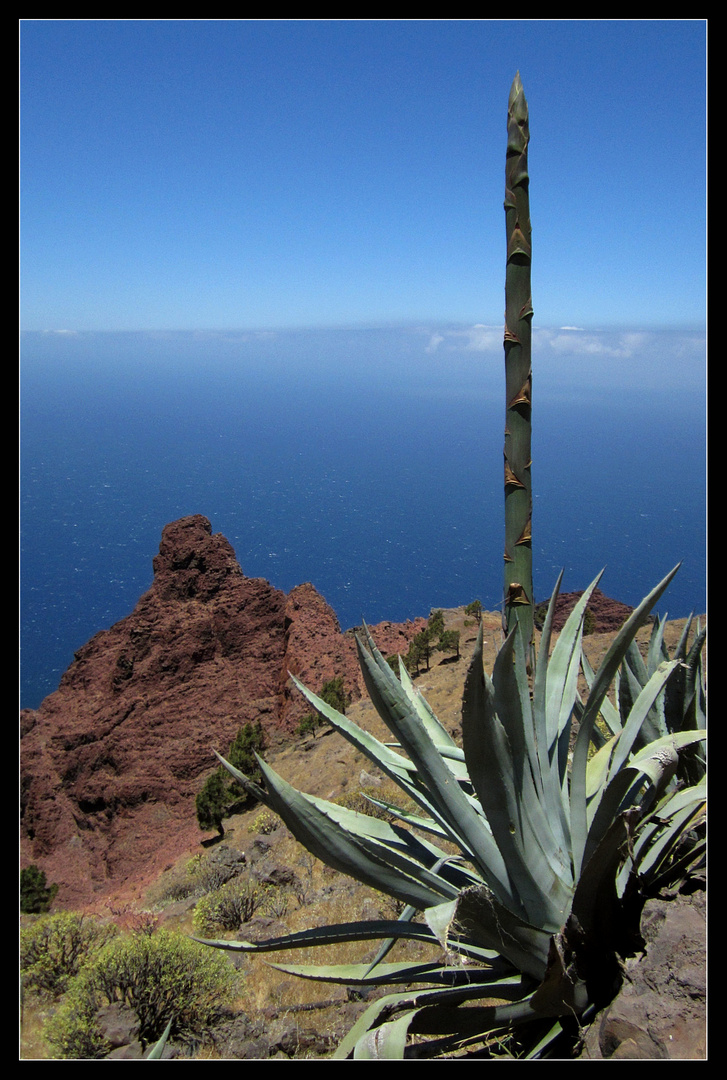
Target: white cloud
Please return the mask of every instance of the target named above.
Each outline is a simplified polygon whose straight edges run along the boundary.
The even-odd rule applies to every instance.
[[[425,348],[425,352],[432,354],[436,352],[439,345],[445,340],[443,335],[436,333],[431,335],[428,345]]]
[[[568,325],[557,327],[533,327],[533,367],[540,390],[562,392],[569,388],[574,392],[585,386],[600,390],[612,389],[621,391],[694,389],[701,390],[705,380],[706,358],[706,334],[700,331],[671,329],[643,330],[639,329],[601,330]],[[498,360],[503,357],[503,331],[501,326],[475,324],[464,328],[427,328],[428,342],[424,349],[429,355],[457,354],[463,361],[468,353],[484,354]]]
[[[461,329],[445,329],[441,331],[430,331],[430,340],[424,351],[430,354],[437,352],[442,345],[447,351],[464,351],[487,352],[497,349],[501,350],[503,346],[503,328],[480,324],[476,324],[470,327]]]
[[[562,327],[535,329],[533,339],[533,365],[535,371],[540,371],[545,382],[554,385],[559,382],[575,387],[582,385],[627,389],[675,389],[680,386],[693,389],[703,386],[706,366],[706,335],[698,332],[674,330],[593,330]]]

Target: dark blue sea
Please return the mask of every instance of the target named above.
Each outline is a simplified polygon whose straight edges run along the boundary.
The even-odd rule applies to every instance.
[[[365,621],[402,620],[479,598],[486,609],[496,609],[501,599],[503,531],[502,451],[504,414],[502,369],[471,354],[453,354],[432,365],[418,346],[391,332],[362,330],[251,337],[135,334],[23,335],[21,366],[21,706],[35,707],[53,690],[81,644],[129,613],[152,581],[152,565],[164,524],[191,513],[203,513],[232,544],[244,572],[286,590],[311,580],[335,610],[343,628]],[[533,418],[533,543],[536,598],[547,598],[562,567],[564,592],[584,588],[604,566],[603,592],[634,605],[679,561],[683,566],[658,607],[675,618],[706,609],[705,416],[703,387],[638,395],[617,387],[576,393],[543,377],[541,397],[536,373]]]

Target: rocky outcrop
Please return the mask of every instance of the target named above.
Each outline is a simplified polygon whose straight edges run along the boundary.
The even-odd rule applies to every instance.
[[[643,953],[626,961],[623,986],[616,998],[597,1018],[587,1032],[581,1059],[663,1059],[694,1060],[706,1058],[706,892],[698,887],[691,894],[648,900],[640,923],[645,946]]]
[[[603,633],[609,633],[618,631],[634,610],[632,607],[605,596],[599,589],[595,589],[589,601],[587,610],[591,612],[594,620],[588,632]],[[553,621],[553,628],[556,632],[561,630],[574,607],[583,595],[583,591],[578,591],[559,595]],[[543,619],[547,608],[547,603],[542,612]]]
[[[245,577],[229,542],[199,514],[166,525],[154,563],[154,581],[130,615],[93,638],[76,653],[58,688],[37,709],[21,713],[22,865],[37,863],[60,888],[57,900],[62,906],[83,906],[131,880],[137,889],[200,839],[193,803],[206,775],[216,766],[212,748],[225,751],[242,725],[260,720],[270,743],[290,735],[309,706],[292,687],[287,672],[295,672],[316,692],[333,676],[343,674],[347,691],[354,700],[362,693],[353,637],[342,633],[334,612],[311,584],[299,585],[288,596],[262,579]],[[395,641],[403,652],[425,620],[399,627],[386,624],[377,636],[385,649]]]

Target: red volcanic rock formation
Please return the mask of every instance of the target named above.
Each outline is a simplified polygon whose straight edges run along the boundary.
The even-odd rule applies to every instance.
[[[593,633],[609,633],[618,631],[635,609],[606,596],[598,589],[594,589],[588,604],[588,609],[592,612],[594,619]],[[553,630],[560,631],[564,626],[568,617],[583,593],[580,591],[559,595],[553,621]]]
[[[22,864],[37,863],[59,887],[58,903],[77,907],[100,900],[127,880],[142,884],[200,839],[193,800],[215,763],[211,748],[225,752],[242,724],[261,720],[270,742],[289,736],[309,707],[289,682],[289,670],[317,692],[329,678],[343,674],[347,691],[354,699],[362,693],[353,637],[342,634],[335,614],[311,584],[299,585],[288,596],[264,580],[245,577],[226,538],[212,534],[209,520],[197,514],[166,525],[154,564],[154,582],[129,616],[94,637],[76,653],[57,690],[36,709],[21,712]],[[398,627],[387,624],[373,630],[383,651],[404,651],[425,620]]]

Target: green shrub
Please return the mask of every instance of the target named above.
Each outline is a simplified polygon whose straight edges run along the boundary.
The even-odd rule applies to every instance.
[[[221,836],[225,835],[222,820],[234,813],[242,811],[253,802],[252,796],[237,783],[231,783],[224,769],[218,767],[206,780],[196,799],[196,813],[199,826],[205,830],[216,828]],[[255,754],[265,748],[265,739],[262,724],[258,721],[253,724],[249,722],[240,728],[228,752],[228,759],[236,768],[255,779],[259,779],[260,775]]]
[[[250,825],[248,831],[252,833],[267,835],[275,831],[282,825],[282,820],[276,815],[264,809],[253,821]]]
[[[196,814],[199,826],[204,830],[216,828],[221,836],[225,834],[222,821],[227,812],[230,801],[228,793],[229,787],[222,769],[218,768],[207,778],[202,789],[196,797]]]
[[[481,622],[482,610],[482,605],[479,600],[475,600],[465,607],[465,614],[474,616],[477,622]]]
[[[20,949],[21,972],[24,990],[34,992],[45,999],[56,999],[65,993],[71,980],[79,973],[83,966],[91,961],[108,941],[119,932],[114,924],[106,924],[75,912],[62,912],[42,917],[21,930]]]
[[[436,646],[437,651],[448,652],[452,652],[456,654],[456,659],[459,660],[460,656],[460,632],[452,630],[444,630],[441,635],[439,641]]]
[[[204,937],[220,931],[237,930],[243,922],[248,922],[265,900],[266,889],[248,877],[238,877],[200,899],[195,908],[193,920],[194,931]]]
[[[350,698],[345,691],[343,676],[339,676],[332,679],[325,683],[320,694],[321,699],[334,708],[345,715],[346,708],[350,702]],[[239,770],[244,772],[244,768]]]
[[[305,736],[315,731],[319,725],[320,721],[317,715],[312,713],[306,713],[301,719],[295,730],[297,735]]]
[[[258,719],[255,723],[247,723],[240,728],[230,748],[228,760],[242,772],[255,778],[259,778],[260,774],[255,754],[264,749],[266,745],[264,731],[261,723]],[[248,793],[238,785],[233,783],[230,787],[230,793],[233,799],[244,804],[251,801]]]
[[[109,1050],[97,1021],[98,1012],[105,1005],[118,1002],[132,1009],[139,1023],[139,1039],[145,1047],[159,1039],[171,1020],[170,1038],[191,1043],[201,1041],[209,1027],[221,1018],[234,993],[237,975],[225,956],[208,950],[179,933],[161,930],[152,935],[120,936],[109,942],[72,982],[62,1004],[46,1026],[45,1035],[62,1058],[103,1057]]]
[[[40,913],[47,912],[58,890],[58,884],[46,885],[46,873],[33,864],[21,870],[20,877],[20,909],[22,913]]]
[[[193,885],[192,891],[200,895],[215,891],[242,872],[244,864],[244,857],[234,860],[225,846],[221,846],[195,858],[188,863],[187,872]]]
[[[76,980],[65,996],[59,1009],[49,1020],[44,1029],[44,1035],[57,1057],[67,1059],[97,1059],[105,1057],[112,1048],[98,1023],[97,1014],[101,1004],[94,995],[89,992],[85,984]]]

